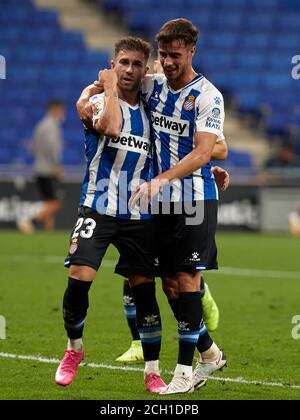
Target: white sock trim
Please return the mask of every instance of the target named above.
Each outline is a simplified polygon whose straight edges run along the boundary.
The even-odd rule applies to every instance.
[[[145,374],[153,373],[160,374],[159,369],[159,360],[154,360],[150,361],[146,361],[145,364],[145,371],[144,369]]]
[[[70,338],[68,339],[67,348],[69,350],[73,350],[77,352],[78,352],[82,351],[83,346],[83,342],[82,338],[76,339],[70,339]]]
[[[174,376],[179,376],[192,377],[192,375],[193,367],[191,366],[179,364],[177,364],[174,374]]]

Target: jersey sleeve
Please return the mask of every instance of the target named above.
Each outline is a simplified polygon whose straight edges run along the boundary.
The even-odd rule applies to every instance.
[[[196,123],[195,130],[197,132],[208,132],[217,135],[217,141],[221,141],[225,139],[223,132],[224,122],[225,117],[224,104],[223,98],[220,92],[216,89],[209,89],[209,90],[200,95],[196,111],[197,111]]]
[[[155,86],[155,82],[156,82],[160,84],[164,82],[165,76],[162,74],[147,74],[143,80],[142,83],[142,94],[146,100],[148,100],[153,92]]]
[[[93,120],[93,125],[95,125],[95,123],[101,116],[104,110],[104,103],[105,105],[104,98],[104,94],[99,94],[92,96],[88,101],[94,105]]]

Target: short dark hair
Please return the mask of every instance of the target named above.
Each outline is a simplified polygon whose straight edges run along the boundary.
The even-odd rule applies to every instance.
[[[199,35],[199,30],[193,25],[191,21],[183,18],[177,18],[179,19],[174,19],[166,22],[160,29],[156,37],[156,41],[163,44],[171,42],[175,40],[180,40],[184,41],[185,45],[196,45]]]
[[[121,50],[134,51],[138,51],[144,54],[144,55],[146,62],[148,61],[152,48],[150,44],[142,39],[140,38],[134,37],[128,36],[130,37],[123,38],[116,42],[115,47],[115,58]]]
[[[59,99],[54,99],[50,100],[47,104],[47,109],[48,111],[58,106],[65,107],[65,103],[61,100]]]

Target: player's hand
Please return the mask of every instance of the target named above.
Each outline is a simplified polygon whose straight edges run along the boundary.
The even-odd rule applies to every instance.
[[[212,169],[216,183],[218,187],[219,188],[224,191],[228,188],[230,181],[230,177],[228,172],[224,169],[218,166],[214,166]]]
[[[106,69],[99,71],[98,78],[98,79],[100,87],[102,85],[104,89],[104,90],[111,89],[115,89],[118,81],[116,72],[112,69]]]
[[[139,205],[139,207],[141,212],[143,212],[147,211],[150,202],[152,198],[158,194],[162,186],[162,181],[158,179],[154,179],[149,182],[146,182],[142,184],[133,192],[129,201],[129,209],[131,209],[132,210],[137,204],[139,200],[140,207]]]

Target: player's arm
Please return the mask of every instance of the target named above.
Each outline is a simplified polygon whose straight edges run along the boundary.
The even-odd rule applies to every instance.
[[[192,152],[187,155],[174,166],[170,169],[158,175],[155,179],[159,180],[160,185],[163,186],[168,184],[174,180],[186,177],[196,171],[200,168],[206,165],[211,159],[218,135],[208,132],[197,132],[194,136],[194,142],[195,146]]]
[[[197,132],[194,136],[194,142],[195,146],[192,152],[187,155],[174,166],[170,169],[160,174],[150,181],[141,185],[137,189],[132,195],[129,202],[130,209],[134,207],[140,199],[140,209],[146,209],[150,199],[156,195],[163,187],[178,179],[186,177],[207,164],[211,159],[212,152],[218,137],[217,135],[209,132]]]
[[[93,110],[92,105],[89,101],[90,98],[95,95],[103,92],[103,88],[99,86],[94,86],[96,85],[92,84],[83,89],[83,90],[76,104],[77,110],[79,117],[86,127],[92,131],[93,131],[93,120],[92,122],[93,114]]]
[[[120,133],[122,125],[122,114],[120,106],[118,97],[117,84],[117,75],[115,71],[111,69],[109,70],[105,69],[99,73],[99,81],[103,84],[104,92],[104,106],[100,109],[94,109],[94,126],[95,130],[107,137],[113,138],[117,138]]]
[[[228,147],[226,142],[225,139],[223,140],[218,140],[215,145],[212,152],[212,160],[225,160],[228,156]]]

